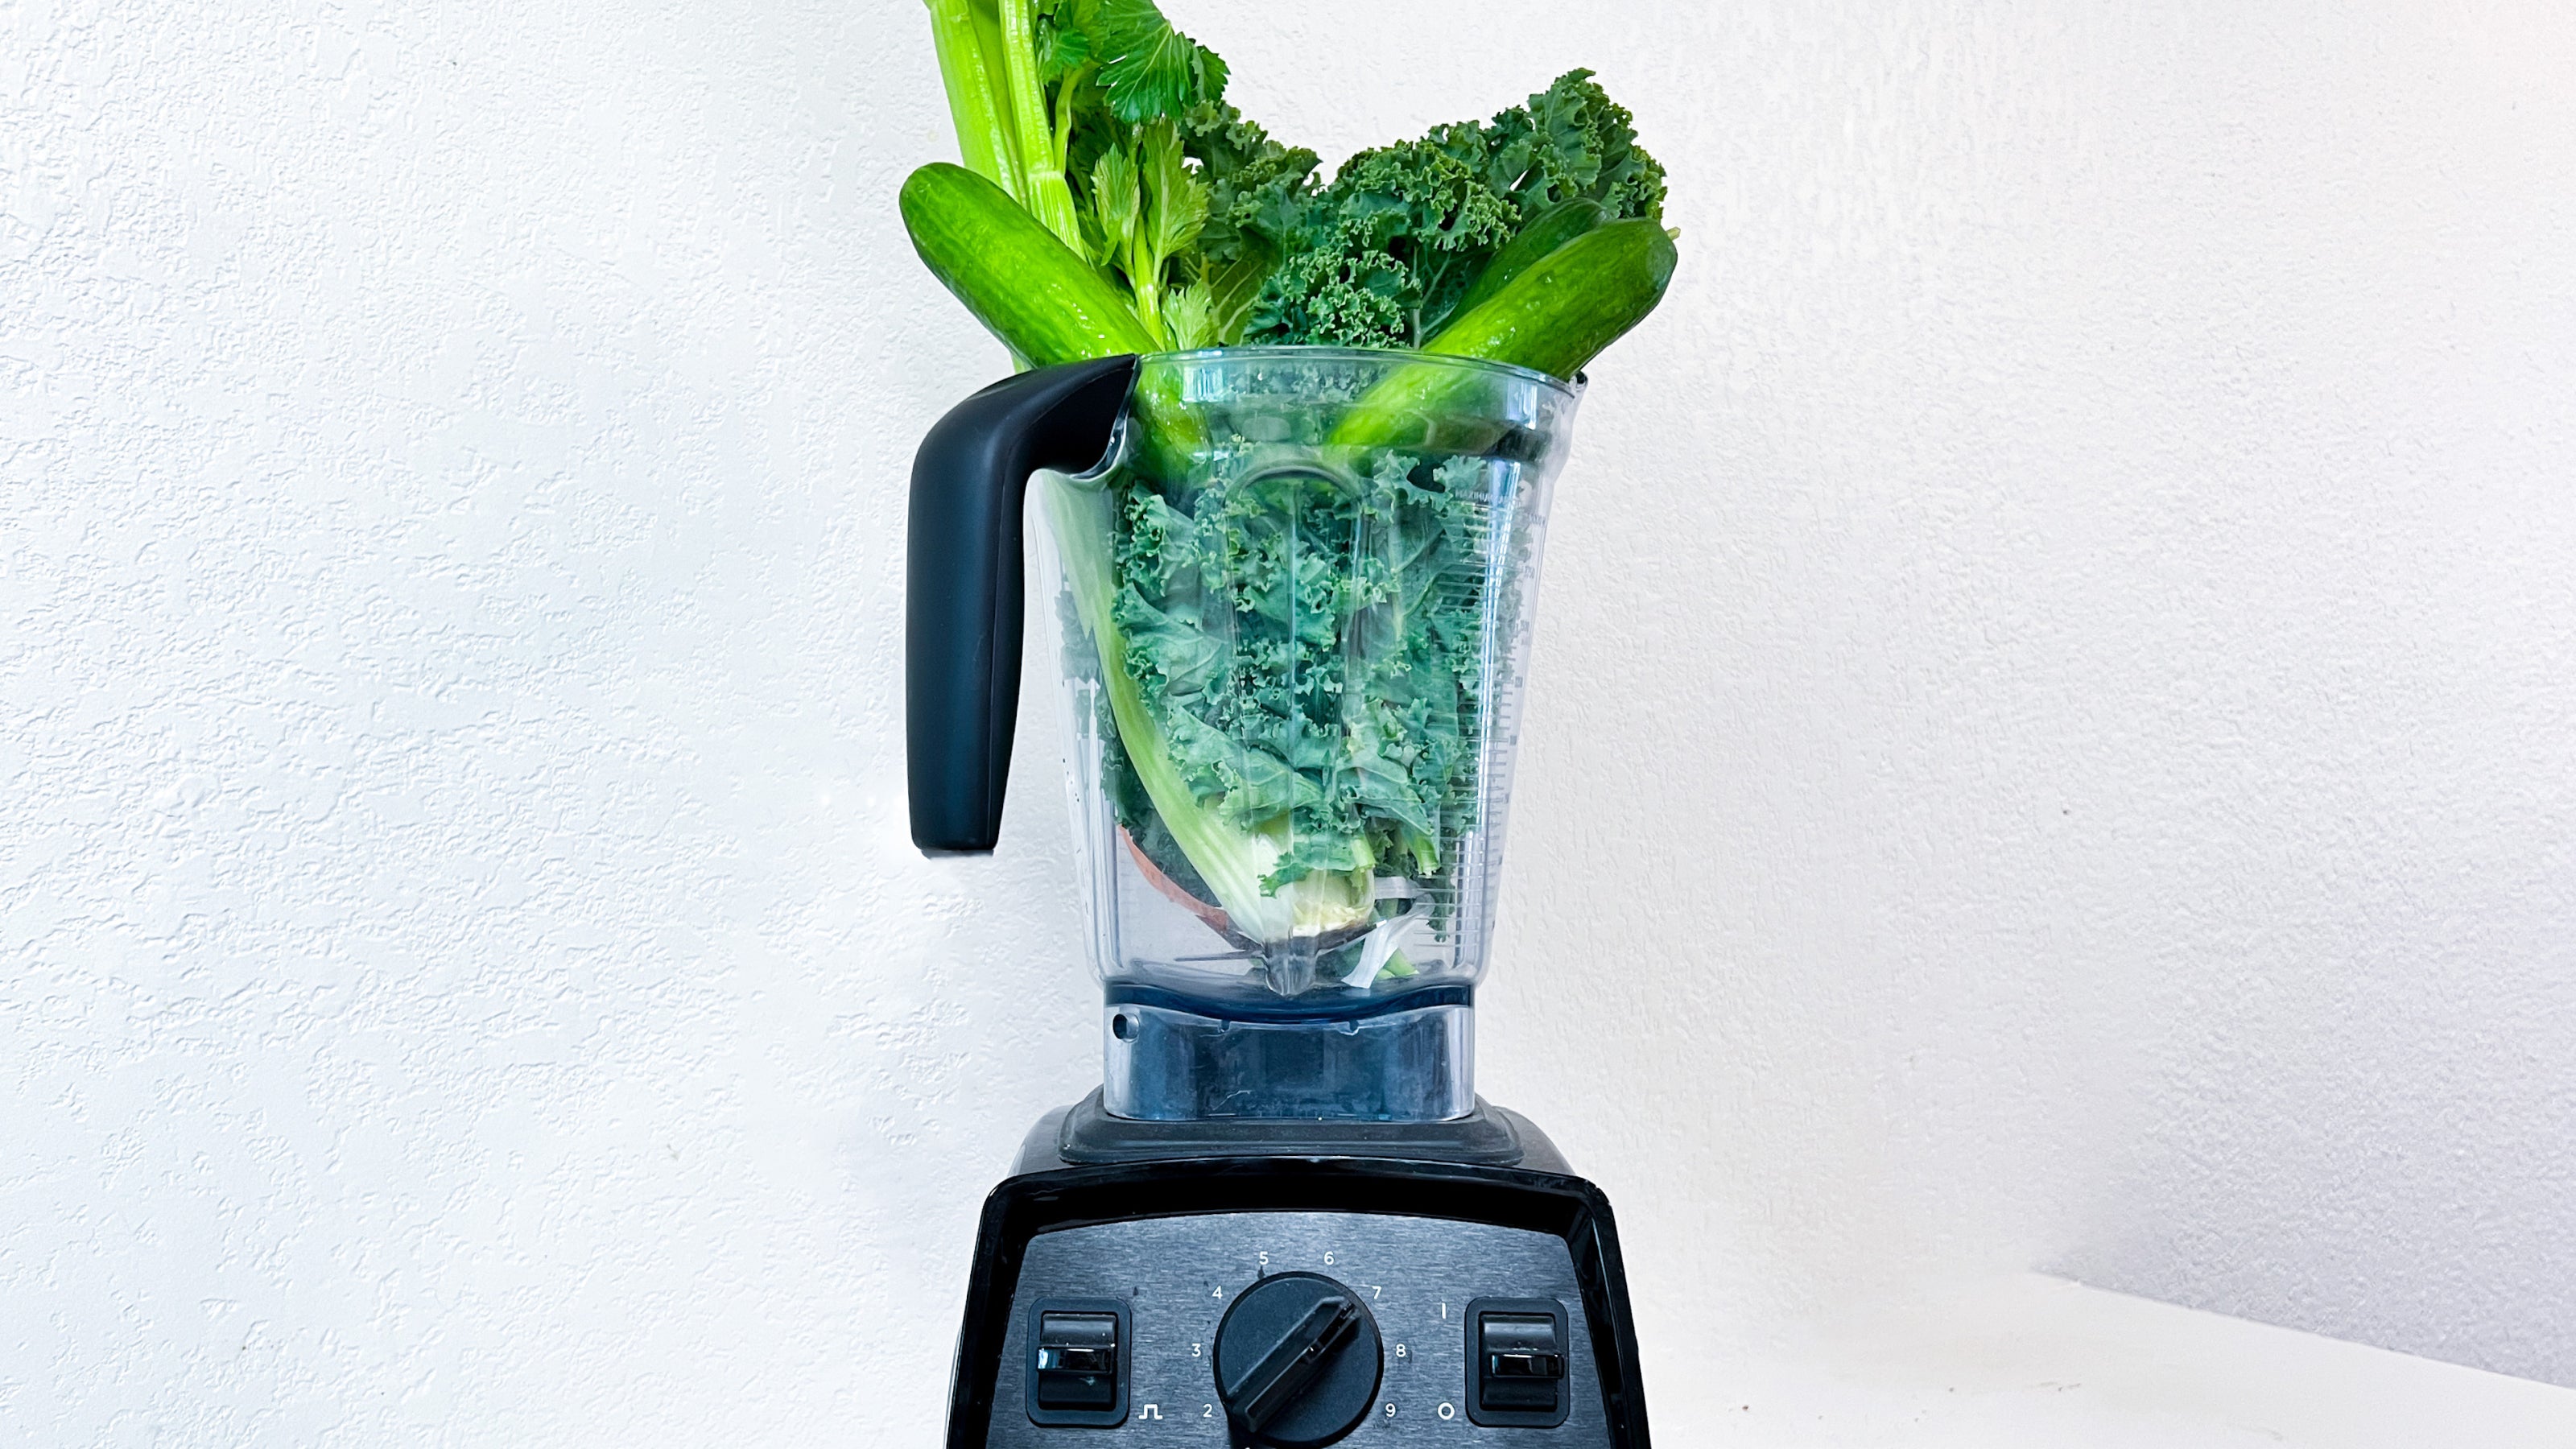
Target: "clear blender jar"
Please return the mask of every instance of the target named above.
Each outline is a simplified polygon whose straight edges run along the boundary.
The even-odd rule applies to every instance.
[[[1107,459],[1082,474],[1041,473],[1031,485],[1049,545],[1038,551],[1067,693],[1069,786],[1092,960],[1104,984],[1104,1107],[1114,1116],[1152,1121],[1280,1119],[1438,1122],[1473,1112],[1473,991],[1487,964],[1549,485],[1562,458],[1579,388],[1521,368],[1419,354],[1320,348],[1237,348],[1141,358]]]

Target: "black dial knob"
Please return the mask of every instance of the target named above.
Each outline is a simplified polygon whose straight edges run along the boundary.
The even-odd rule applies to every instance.
[[[1239,1295],[1218,1326],[1213,1357],[1217,1388],[1238,1442],[1273,1449],[1318,1449],[1345,1436],[1368,1415],[1381,1374],[1381,1341],[1374,1321],[1356,1290],[1322,1275],[1298,1272],[1264,1278]]]

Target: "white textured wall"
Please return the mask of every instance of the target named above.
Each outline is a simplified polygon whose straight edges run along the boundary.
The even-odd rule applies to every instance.
[[[926,1443],[935,1423],[975,1203],[1028,1119],[1096,1071],[1049,740],[1023,752],[1004,853],[932,865],[906,848],[895,721],[902,476],[919,430],[1002,362],[910,260],[890,207],[903,171],[948,149],[913,3],[129,4],[20,0],[0,7],[0,1375],[0,1437],[23,1443]],[[2030,1262],[2186,1301],[2576,1384],[2576,14],[2561,6],[1601,6],[1173,3],[1235,65],[1245,105],[1330,154],[1509,102],[1577,61],[1598,67],[1672,170],[1685,264],[1663,313],[1599,367],[1559,498],[1503,956],[1483,1014],[1486,1089],[1541,1116],[1620,1202],[1666,1433],[1726,1391],[1711,1345],[1861,1291]]]

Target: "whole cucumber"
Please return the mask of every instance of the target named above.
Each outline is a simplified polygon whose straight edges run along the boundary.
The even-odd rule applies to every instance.
[[[1507,363],[1567,380],[1656,307],[1678,260],[1675,245],[1656,220],[1640,218],[1600,225],[1553,250],[1486,300],[1445,327],[1420,350],[1426,354]],[[1426,360],[1391,373],[1360,398],[1333,429],[1332,442],[1337,446],[1368,448],[1426,445],[1478,411],[1478,390],[1492,387],[1491,376]]]
[[[1677,250],[1658,220],[1636,218],[1602,225],[1574,238],[1534,263],[1493,296],[1456,318],[1422,346],[1421,351],[1509,363],[1570,380],[1584,365],[1651,312],[1664,294],[1677,260]]]
[[[1584,197],[1558,204],[1533,219],[1493,257],[1472,284],[1440,319],[1428,326],[1435,336],[1446,320],[1461,317],[1494,296],[1534,264],[1568,242],[1603,224],[1609,218],[1600,203]]]
[[[1029,363],[1040,366],[1158,349],[1119,291],[993,183],[954,163],[931,163],[914,171],[901,188],[899,209],[922,261],[979,321]]]

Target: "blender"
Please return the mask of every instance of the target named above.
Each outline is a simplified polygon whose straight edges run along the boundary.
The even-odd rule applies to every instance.
[[[1529,1120],[1474,1093],[1474,992],[1489,953],[1546,507],[1580,389],[1534,371],[1416,353],[1282,346],[1118,357],[1025,370],[964,400],[930,430],[914,461],[908,538],[907,721],[913,837],[930,854],[991,851],[997,838],[1022,670],[1024,515],[1041,521],[1040,599],[1067,695],[1066,765],[1089,955],[1102,982],[1102,1087],[1040,1120],[983,1208],[952,1380],[949,1449],[1163,1443],[1223,1449],[1316,1449],[1329,1444],[1557,1444],[1642,1449],[1648,1439],[1623,1270],[1609,1203]]]

